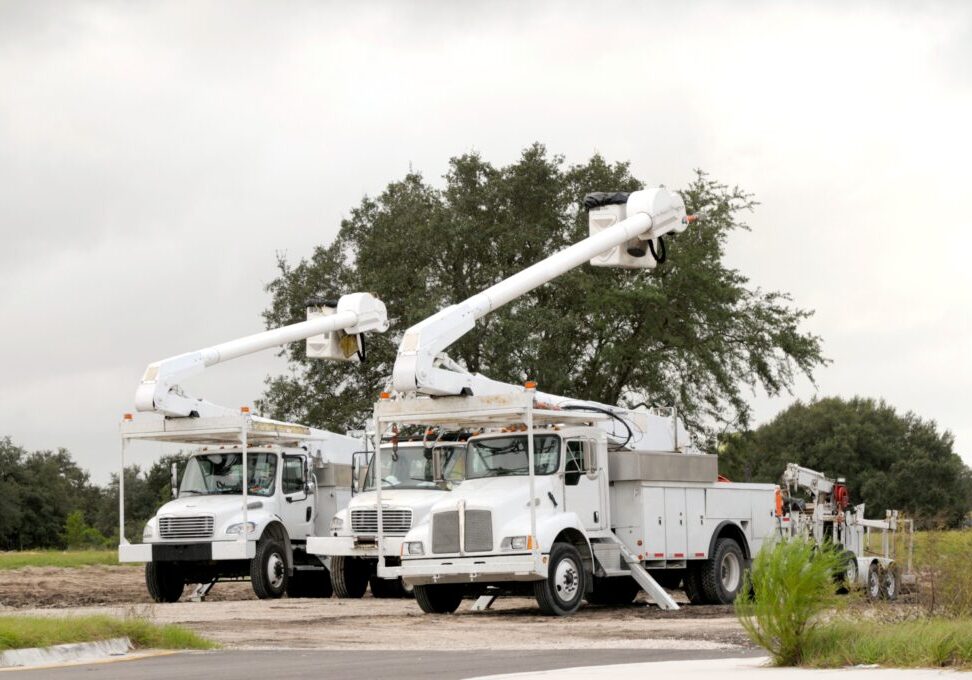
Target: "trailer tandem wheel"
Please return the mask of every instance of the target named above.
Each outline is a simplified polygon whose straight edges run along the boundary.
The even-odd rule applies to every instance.
[[[177,564],[162,562],[148,562],[145,566],[145,579],[148,592],[154,601],[160,603],[173,603],[179,600],[185,588],[185,576]]]
[[[416,601],[424,612],[432,614],[451,614],[460,606],[465,591],[461,584],[430,584],[428,585],[415,585],[414,590]]]
[[[534,583],[534,594],[542,613],[563,616],[572,614],[578,609],[585,595],[587,578],[580,552],[571,544],[562,542],[554,543],[549,555],[548,578]]]

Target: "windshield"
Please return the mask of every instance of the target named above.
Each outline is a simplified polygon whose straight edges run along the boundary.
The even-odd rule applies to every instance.
[[[241,494],[242,464],[242,454],[237,452],[194,455],[188,461],[178,495],[198,495]],[[248,493],[260,496],[271,496],[274,492],[277,463],[277,455],[270,453],[256,453],[247,455]]]
[[[526,435],[501,437],[473,440],[469,442],[466,454],[466,475],[467,479],[509,475],[527,475],[529,471],[528,460],[528,443]],[[558,472],[560,440],[557,436],[542,435],[534,435],[535,475],[546,475]]]
[[[395,454],[390,448],[383,447],[381,452],[382,462],[382,488],[413,489],[438,489],[442,487],[434,482],[431,450],[421,446],[400,446]],[[464,465],[463,446],[440,446],[444,477],[447,482],[457,483],[463,480]],[[366,491],[375,489],[375,460],[373,456],[369,466],[365,486]]]

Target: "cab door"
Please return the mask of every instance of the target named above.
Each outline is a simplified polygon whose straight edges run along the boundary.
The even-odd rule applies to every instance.
[[[297,540],[303,540],[311,534],[313,525],[314,491],[309,492],[306,457],[302,455],[290,455],[284,454],[283,459],[281,478],[281,492],[280,515],[291,538]]]
[[[601,479],[603,475],[596,442],[592,439],[580,438],[572,438],[565,441],[563,477],[565,510],[576,513],[586,530],[597,530],[604,528],[606,520],[601,495]]]

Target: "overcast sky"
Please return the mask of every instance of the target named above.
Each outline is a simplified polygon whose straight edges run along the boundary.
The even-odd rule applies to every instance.
[[[297,260],[331,239],[350,208],[413,168],[438,182],[449,157],[474,149],[501,165],[535,140],[579,163],[596,151],[613,160],[629,159],[645,181],[683,187],[695,167],[754,192],[761,204],[749,221],[754,230],[734,236],[729,259],[759,287],[791,291],[797,304],[817,310],[807,329],[823,336],[831,365],[796,388],[796,396],[868,394],[929,418],[956,434],[958,450],[972,464],[972,357],[972,219],[968,205],[972,140],[972,6],[968,3],[572,3],[205,3],[0,3],[0,324],[0,433],[31,449],[66,447],[103,483],[118,464],[117,426],[147,362],[259,330],[278,251]],[[268,373],[286,369],[270,352],[217,367],[185,386],[193,393],[232,406],[254,402]],[[792,401],[754,396],[762,422]]]

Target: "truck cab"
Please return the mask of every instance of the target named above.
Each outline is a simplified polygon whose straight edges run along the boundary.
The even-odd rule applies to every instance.
[[[367,462],[367,468],[361,476],[361,492],[354,495],[347,506],[335,514],[326,531],[308,539],[306,548],[310,554],[329,560],[332,585],[335,595],[344,598],[361,598],[370,586],[373,597],[402,597],[411,593],[411,587],[406,585],[394,571],[399,566],[402,538],[414,525],[422,522],[433,505],[462,482],[465,459],[465,442],[443,441],[424,443],[420,440],[396,443],[384,443],[380,477],[382,485],[382,550],[388,570],[381,578],[377,573],[379,555],[376,477],[377,469],[374,455]],[[433,466],[433,451],[442,465],[442,478],[436,481]]]
[[[208,443],[190,450],[180,481],[173,488],[173,499],[163,505],[145,525],[140,543],[121,542],[118,555],[121,562],[146,562],[146,585],[154,601],[177,602],[188,583],[201,584],[196,594],[203,597],[217,581],[227,579],[250,579],[255,594],[262,599],[288,596],[331,596],[330,580],[326,561],[306,552],[307,537],[327,529],[338,508],[344,506],[351,497],[351,458],[361,441],[348,437],[295,425],[247,417],[242,422],[237,418],[166,420],[160,425],[170,431],[157,431],[158,423],[125,423],[127,439],[155,439],[169,442]]]

